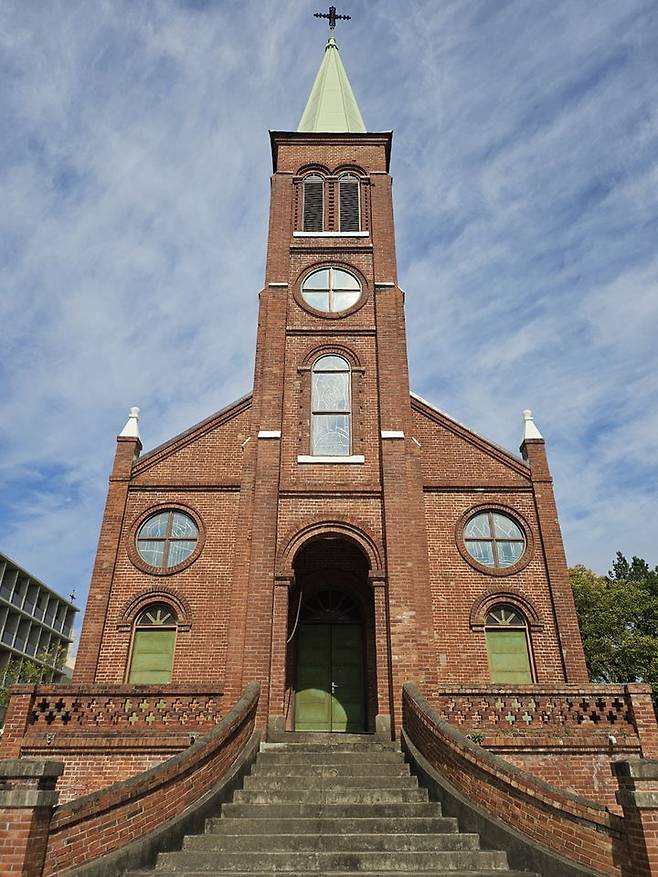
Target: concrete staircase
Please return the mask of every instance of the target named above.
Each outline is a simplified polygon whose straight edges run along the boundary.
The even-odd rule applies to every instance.
[[[474,877],[514,877],[520,873],[509,871],[505,852],[479,850],[479,835],[460,832],[455,819],[443,817],[440,804],[429,802],[427,791],[421,788],[394,744],[374,742],[366,735],[289,735],[295,742],[261,744],[255,765],[231,803],[223,805],[220,817],[207,819],[205,834],[186,836],[180,851],[160,853],[154,871],[130,872],[131,877],[174,877],[200,877],[204,875],[262,875],[280,872],[290,877],[309,873],[335,877],[356,873],[371,877],[396,873]]]

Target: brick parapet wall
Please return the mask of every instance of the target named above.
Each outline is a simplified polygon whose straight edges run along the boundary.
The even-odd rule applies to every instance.
[[[495,686],[442,684],[430,689],[429,701],[439,717],[466,734],[475,735],[482,746],[546,781],[568,791],[595,799],[613,812],[622,813],[615,798],[619,787],[611,767],[614,762],[630,758],[652,757],[658,737],[658,727],[651,703],[651,689],[643,685],[499,685]]]
[[[437,772],[449,782],[468,800],[473,802],[534,842],[569,860],[604,874],[617,876],[623,873],[621,863],[628,859],[628,846],[624,831],[624,822],[601,805],[564,791],[513,765],[467,739],[456,729],[440,718],[414,685],[406,684],[403,696],[403,727],[405,736]]]
[[[76,799],[56,808],[50,827],[44,877],[55,877],[121,848],[158,829],[181,813],[216,785],[239,756],[253,734],[259,690],[258,684],[249,684],[237,703],[215,729],[184,751],[143,773],[90,795]]]
[[[65,764],[64,771],[57,784],[61,802],[90,793],[133,776],[188,748],[199,735],[208,733],[221,720],[223,708],[223,686],[173,685],[19,685],[13,687],[4,735],[0,744],[0,757],[57,759]]]

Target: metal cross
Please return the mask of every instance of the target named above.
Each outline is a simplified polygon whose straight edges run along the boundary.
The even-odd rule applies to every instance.
[[[329,21],[329,27],[332,32],[335,29],[337,20],[350,20],[352,16],[346,15],[341,15],[336,13],[336,7],[332,5],[329,9],[328,13],[322,13],[316,12],[313,17],[328,19]]]

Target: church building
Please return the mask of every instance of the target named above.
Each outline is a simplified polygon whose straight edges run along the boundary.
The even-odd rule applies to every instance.
[[[334,39],[335,7],[329,7],[330,37],[296,131],[270,131],[272,173],[265,275],[259,303],[253,391],[144,454],[134,407],[117,443],[72,685],[24,685],[13,688],[0,755],[0,872],[30,877],[141,875],[157,861],[156,873],[413,873],[587,877],[658,877],[658,733],[649,686],[589,683],[543,438],[529,410],[523,412],[520,454],[511,454],[410,390],[403,291],[397,274],[390,162],[393,132],[367,130]]]
[[[410,391],[402,289],[397,275],[390,163],[392,132],[368,132],[332,36],[296,132],[270,132],[273,166],[266,268],[260,302],[253,392],[142,456],[135,409],[120,436],[76,666],[75,682],[148,683],[224,680],[232,699],[252,680],[261,682],[260,717],[282,716],[289,730],[375,731],[377,720],[398,729],[402,683],[586,682],[587,676],[543,440],[527,411],[520,457],[501,449]]]

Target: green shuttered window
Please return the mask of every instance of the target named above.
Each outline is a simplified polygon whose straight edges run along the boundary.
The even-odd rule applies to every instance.
[[[323,230],[323,198],[324,182],[323,178],[318,175],[312,175],[304,178],[303,191],[303,230],[309,232],[315,231],[319,232]]]
[[[486,637],[491,679],[492,682],[517,684],[532,683],[533,679],[526,620],[514,607],[501,605],[493,608],[488,614],[486,620]]]
[[[128,681],[133,684],[165,684],[171,681],[176,635],[176,616],[167,604],[154,604],[143,611],[136,620],[130,669]]]
[[[339,181],[340,232],[353,232],[360,231],[359,186],[359,181],[355,176],[349,175],[344,175]]]

